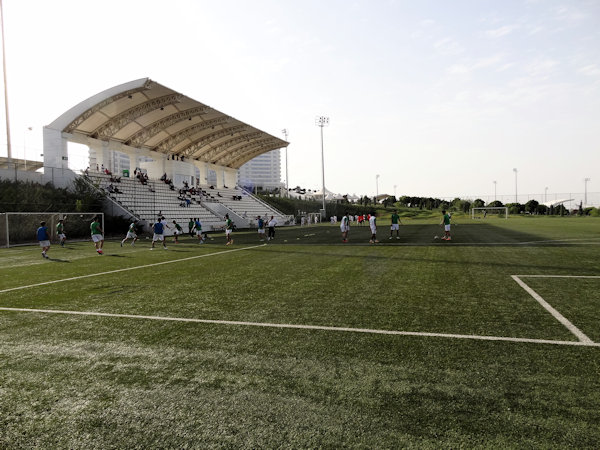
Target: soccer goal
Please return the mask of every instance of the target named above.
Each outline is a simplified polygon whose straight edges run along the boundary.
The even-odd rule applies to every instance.
[[[471,218],[474,219],[486,218],[489,215],[496,215],[499,217],[505,216],[503,217],[508,220],[508,207],[478,207],[471,209]]]
[[[52,241],[58,243],[57,232],[56,227],[60,219],[63,219],[63,229],[68,241],[78,241],[89,240],[91,236],[90,231],[90,225],[94,217],[98,216],[103,230],[104,230],[104,213],[100,212],[73,213],[51,212],[8,212],[6,213],[0,213],[0,245],[7,248],[13,246],[36,244],[37,240],[36,232],[42,221],[45,221]]]

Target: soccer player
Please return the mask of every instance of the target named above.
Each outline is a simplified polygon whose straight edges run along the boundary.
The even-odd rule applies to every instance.
[[[225,217],[225,229],[227,241],[226,245],[230,245],[234,242],[232,238],[231,239],[231,234],[233,230],[233,221],[230,219],[228,214],[226,214]]]
[[[391,216],[391,222],[390,235],[389,239],[391,240],[393,237],[393,231],[396,231],[396,239],[398,240],[400,239],[399,234],[399,226],[401,222],[397,209],[396,211],[395,209]]]
[[[193,228],[195,231],[200,244],[204,244],[205,238],[202,231],[202,226],[201,222],[199,218],[197,218],[196,220],[195,218],[194,228]]]
[[[95,245],[96,250],[99,255],[103,255],[103,244],[104,242],[103,231],[100,225],[98,216],[95,216],[92,221],[90,225],[91,237]]]
[[[371,244],[379,242],[376,237],[376,214],[374,211],[373,213],[369,215],[369,222],[370,230],[372,235],[370,241],[369,241]]]
[[[277,224],[277,220],[273,217],[275,216],[271,216],[271,218],[269,222],[268,223],[269,230],[268,233],[268,240],[273,240],[275,235],[275,227]]]
[[[451,219],[451,215],[444,210],[442,212],[443,216],[442,220],[440,224],[444,226],[444,231],[445,235],[440,239],[449,241],[451,240],[450,231],[451,226],[450,223]]]
[[[158,217],[157,221],[153,225],[153,237],[151,249],[152,250],[154,249],[156,240],[157,241],[161,241],[164,249],[166,250],[167,249],[166,244],[164,238],[164,225],[161,220],[161,217]]]
[[[183,233],[183,229],[182,228],[176,221],[177,220],[173,220],[173,222],[175,229],[173,235],[174,233],[174,243],[177,244],[178,244],[178,235],[182,234]]]
[[[194,235],[194,229],[195,223],[194,219],[190,218],[189,222],[188,223],[188,230],[190,237],[193,237]]]
[[[348,241],[348,235],[350,226],[350,222],[349,217],[347,212],[345,212],[345,213],[341,220],[340,226],[342,237],[342,242],[347,243]]]
[[[264,221],[261,217],[262,216],[258,216],[257,219],[258,229],[258,233],[259,239],[261,242],[264,241],[265,234]]]
[[[42,221],[39,228],[37,230],[37,239],[39,243],[42,248],[42,258],[49,259],[47,253],[50,247],[50,238],[48,234],[48,230],[46,226],[46,222]]]
[[[138,238],[136,232],[137,219],[134,219],[130,224],[125,238],[121,241],[121,247],[123,247],[124,243],[129,239],[131,238],[132,240],[131,246],[135,246],[135,242],[136,242]]]
[[[66,236],[64,232],[64,226],[63,219],[59,219],[58,223],[56,226],[56,230],[60,245],[61,245],[63,248],[66,240]]]

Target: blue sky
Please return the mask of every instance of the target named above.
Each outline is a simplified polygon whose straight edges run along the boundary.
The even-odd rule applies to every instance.
[[[600,1],[290,1],[129,0],[96,2],[4,0],[13,147],[17,153],[24,143],[32,154],[41,148],[41,127],[78,102],[109,87],[146,76],[279,137],[283,128],[289,129],[289,184],[318,189],[321,184],[320,130],[313,124],[317,115],[329,115],[331,125],[324,130],[326,183],[329,190],[343,193],[374,194],[379,173],[379,192],[434,196],[493,195],[495,179],[498,194],[515,195],[513,167],[518,169],[518,193],[583,192],[583,177],[592,177],[588,191],[600,190],[600,126]]]

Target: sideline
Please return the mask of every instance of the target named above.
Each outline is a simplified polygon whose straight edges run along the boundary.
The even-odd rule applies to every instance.
[[[251,249],[262,247],[268,244],[261,244],[259,245],[227,250],[206,254],[189,257],[149,264],[125,268],[79,276],[43,282],[29,285],[21,286],[0,290],[0,294],[8,292],[30,288],[40,286],[48,285],[62,282],[69,281],[116,273],[151,267],[174,263],[212,256]]]
[[[52,310],[19,308],[0,307],[0,311],[72,315],[132,319],[140,319],[160,321],[167,321],[223,325],[259,327],[327,331],[363,333],[367,334],[390,335],[443,338],[511,342],[520,343],[547,344],[569,346],[600,347],[600,343],[577,341],[562,341],[542,339],[489,336],[469,335],[423,332],[417,332],[386,330],[356,328],[310,325],[286,324],[234,321],[203,319],[154,316],[78,311]]]

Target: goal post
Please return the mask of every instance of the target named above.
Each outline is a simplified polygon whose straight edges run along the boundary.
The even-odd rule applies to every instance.
[[[0,246],[7,248],[22,245],[29,245],[37,243],[36,231],[39,227],[41,222],[45,221],[52,242],[58,242],[56,226],[59,220],[63,218],[64,232],[68,241],[81,241],[90,240],[91,236],[90,231],[90,225],[94,217],[98,216],[103,230],[104,230],[104,213],[100,212],[67,213],[59,212],[7,212],[5,213],[0,213]]]
[[[508,219],[508,207],[477,207],[471,209],[471,219],[481,218],[481,217],[485,218],[489,215],[494,214],[498,215],[499,217],[504,216],[505,219]]]

